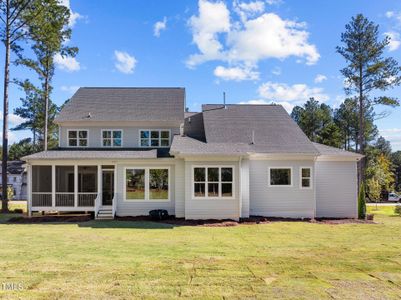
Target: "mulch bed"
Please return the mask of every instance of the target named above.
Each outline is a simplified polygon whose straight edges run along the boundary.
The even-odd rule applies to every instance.
[[[164,220],[155,220],[148,216],[138,216],[136,217],[116,217],[115,220],[119,221],[148,222],[154,222],[174,225],[179,226],[194,226],[217,227],[226,227],[242,225],[266,224],[274,222],[307,222],[321,224],[337,225],[344,224],[377,224],[373,221],[353,219],[325,219],[321,218],[313,220],[309,219],[276,218],[268,217],[260,217],[256,216],[242,219],[239,222],[237,221],[227,219],[223,220],[207,219],[209,220],[186,220],[182,218],[176,218],[172,216]],[[62,222],[74,223],[85,222],[93,220],[92,215],[70,215],[48,215],[28,217],[14,217],[8,220],[8,223],[26,224],[35,223],[64,223]]]

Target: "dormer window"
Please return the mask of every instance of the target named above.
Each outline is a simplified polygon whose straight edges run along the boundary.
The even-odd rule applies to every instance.
[[[122,145],[122,130],[114,130],[104,129],[106,130],[102,130],[102,146],[105,147],[121,147]]]
[[[88,145],[88,130],[68,130],[68,146],[71,147],[87,147]]]
[[[140,130],[140,146],[143,147],[169,147],[170,145],[170,130]]]

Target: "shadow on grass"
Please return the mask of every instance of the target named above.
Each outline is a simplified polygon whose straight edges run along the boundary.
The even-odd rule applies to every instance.
[[[124,228],[147,229],[172,229],[178,225],[176,225],[158,222],[144,221],[130,221],[108,220],[92,220],[92,221],[77,223],[78,226],[84,228],[86,227],[98,229],[98,228],[102,229],[109,228],[111,229],[116,228]]]

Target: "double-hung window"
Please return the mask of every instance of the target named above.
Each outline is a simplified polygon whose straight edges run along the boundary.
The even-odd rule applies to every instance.
[[[68,146],[71,147],[87,147],[88,145],[88,131],[86,130],[68,130],[68,134],[67,132],[68,138]]]
[[[125,201],[133,201],[137,200],[141,201],[169,201],[169,168],[158,168],[154,167],[150,168],[140,167],[135,167],[131,168],[125,168]]]
[[[169,147],[170,145],[170,130],[140,130],[140,146],[143,147]]]
[[[121,147],[122,145],[122,130],[114,130],[104,129],[106,130],[102,130],[102,146],[105,147]]]
[[[309,167],[301,167],[300,170],[300,188],[305,189],[312,188],[312,169]]]
[[[210,166],[206,167],[193,167],[193,194],[194,198],[232,198],[234,194],[234,179],[233,181],[234,173],[234,168],[230,166],[219,167],[215,166]]]

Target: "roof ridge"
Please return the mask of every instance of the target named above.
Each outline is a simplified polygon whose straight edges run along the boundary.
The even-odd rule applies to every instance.
[[[185,87],[104,87],[99,87],[91,86],[89,87],[80,87],[80,89],[185,89]]]

